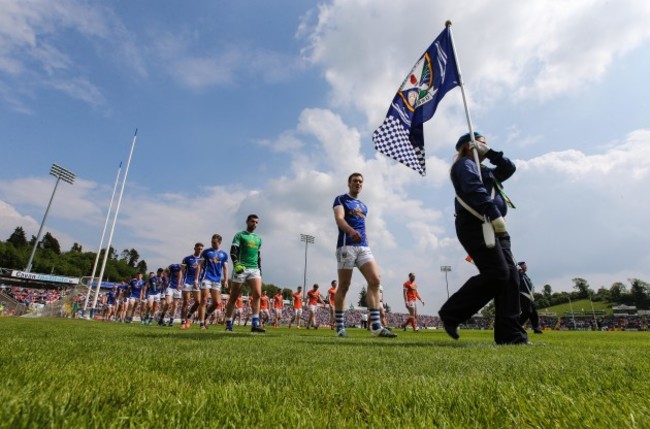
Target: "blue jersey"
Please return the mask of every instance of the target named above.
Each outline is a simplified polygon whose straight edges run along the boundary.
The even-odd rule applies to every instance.
[[[115,303],[115,299],[118,292],[117,288],[113,290],[111,290],[106,293],[107,300],[107,304],[109,305],[113,305]]]
[[[183,259],[182,263],[185,267],[184,276],[184,280],[183,280],[185,284],[193,284],[197,280],[198,280],[197,276],[199,267],[199,263],[201,259],[201,256],[190,255]]]
[[[129,286],[129,285],[124,283],[118,286],[118,293],[120,298],[123,299],[127,298],[127,297]]]
[[[150,277],[147,281],[147,288],[146,292],[147,296],[159,294],[163,288],[163,277],[153,276],[155,277]]]
[[[129,285],[130,291],[130,297],[133,298],[139,299],[144,282],[143,280],[139,280],[135,278],[130,281]]]
[[[179,264],[172,264],[168,267],[169,271],[168,287],[176,289],[178,286],[178,273],[181,272],[181,265]]]
[[[366,205],[361,201],[352,197],[348,194],[344,194],[336,197],[334,201],[333,207],[342,206],[344,211],[344,220],[356,231],[361,235],[361,241],[356,242],[351,239],[350,235],[339,228],[339,231],[337,243],[337,248],[344,246],[368,246],[365,227],[365,220],[368,210]]]
[[[221,282],[222,271],[224,264],[227,264],[228,259],[228,255],[225,251],[212,248],[208,248],[203,251],[201,256],[203,259],[202,279],[214,282]]]

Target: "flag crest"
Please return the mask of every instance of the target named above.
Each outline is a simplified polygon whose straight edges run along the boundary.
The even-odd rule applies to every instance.
[[[373,133],[373,140],[376,150],[414,170],[424,176],[426,172],[423,130],[422,124],[427,121],[433,116],[440,101],[447,92],[459,84],[458,71],[453,51],[450,31],[447,26],[440,34],[415,64],[399,88],[388,110],[386,117],[383,122]]]

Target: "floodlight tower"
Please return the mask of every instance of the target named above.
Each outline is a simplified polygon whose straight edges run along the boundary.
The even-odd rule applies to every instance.
[[[310,235],[302,234],[300,234],[300,240],[305,243],[305,256],[304,267],[303,290],[303,299],[306,295],[306,285],[307,269],[307,265],[308,245],[310,244],[314,244],[315,242],[315,237]]]
[[[450,272],[452,271],[451,266],[445,265],[440,267],[440,270],[445,273],[445,277],[447,292],[448,300],[450,295],[451,294],[449,294],[448,279],[448,272]]]
[[[57,178],[54,188],[39,229],[31,254],[26,268],[25,269],[26,272],[31,272],[33,260],[36,250],[41,238],[42,231],[58,185],[61,180],[72,185],[76,176],[75,174],[64,168],[56,164],[52,164],[50,174]]]

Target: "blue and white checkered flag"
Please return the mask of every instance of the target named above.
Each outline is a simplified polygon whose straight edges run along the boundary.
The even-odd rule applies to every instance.
[[[458,71],[453,51],[450,30],[447,26],[434,41],[417,62],[398,90],[390,106],[386,117],[381,125],[373,134],[373,142],[377,151],[405,165],[424,176],[426,172],[423,130],[423,123],[427,121],[433,116],[440,101],[447,92],[459,84]]]
[[[373,132],[373,139],[376,150],[414,170],[424,176],[426,172],[424,146],[418,147],[412,144],[409,138],[410,130],[405,127],[401,121],[389,114],[385,119],[381,126]]]

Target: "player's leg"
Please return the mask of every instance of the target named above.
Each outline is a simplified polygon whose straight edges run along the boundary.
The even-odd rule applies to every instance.
[[[262,281],[261,276],[257,275],[252,275],[247,278],[247,283],[250,289],[250,294],[249,299],[252,298],[253,302],[250,306],[251,310],[251,326],[252,332],[265,332],[265,329],[260,326],[259,320],[260,302],[262,286]]]
[[[225,317],[226,319],[226,330],[231,331],[233,330],[233,314],[235,307],[236,301],[241,293],[242,283],[238,283],[233,281],[231,284],[231,288],[227,304],[226,305]]]
[[[359,269],[364,277],[368,285],[366,299],[368,306],[370,327],[373,335],[384,337],[395,337],[396,335],[382,326],[380,319],[380,309],[379,311],[380,299],[379,291],[380,283],[379,268],[376,262],[368,250],[359,257]]]

